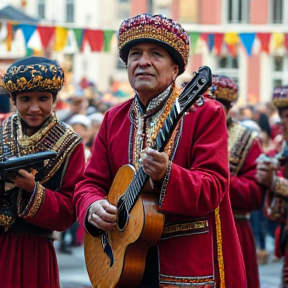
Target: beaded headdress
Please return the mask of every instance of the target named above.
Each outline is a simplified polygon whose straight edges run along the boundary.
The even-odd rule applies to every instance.
[[[62,69],[57,62],[58,61],[48,59],[43,57],[29,57],[14,62],[7,70],[3,78],[3,84],[4,88],[10,92],[27,91],[47,91],[56,93],[62,88],[64,81],[64,73]]]
[[[140,14],[124,20],[121,25],[118,32],[118,46],[120,58],[127,64],[127,60],[129,51],[132,46],[141,42],[154,42],[164,47],[179,67],[179,75],[183,73],[187,64],[189,55],[189,37],[188,35],[181,25],[166,17],[159,15]]]
[[[217,100],[222,100],[229,103],[230,104],[237,101],[238,93],[238,91],[236,83],[231,79],[226,76],[220,75],[213,75],[212,84],[205,94],[207,94],[212,98],[213,98]]]
[[[274,89],[272,101],[275,107],[279,109],[288,107],[288,86],[279,86],[281,87],[277,87]]]

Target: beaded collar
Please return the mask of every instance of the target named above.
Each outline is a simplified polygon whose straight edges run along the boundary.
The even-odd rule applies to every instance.
[[[153,146],[155,142],[156,137],[165,120],[170,112],[172,107],[175,100],[179,96],[179,91],[175,87],[173,83],[162,93],[155,98],[151,100],[145,112],[143,110],[137,95],[135,97],[130,109],[129,117],[131,122],[131,127],[129,143],[129,161],[137,170],[139,167],[140,153],[144,148]],[[174,137],[176,136],[178,129],[175,129],[174,133],[166,147],[165,152],[169,155],[171,154],[173,145]]]

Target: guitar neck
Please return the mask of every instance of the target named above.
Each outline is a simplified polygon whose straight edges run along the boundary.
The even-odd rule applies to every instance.
[[[178,123],[186,111],[198,100],[200,96],[211,84],[212,79],[210,67],[201,67],[196,75],[186,86],[175,101],[168,116],[167,117],[163,125],[160,129],[156,137],[154,146],[152,148],[160,152],[163,152],[165,147],[169,141]],[[149,177],[143,170],[142,166],[140,166],[123,197],[125,208],[130,212],[134,205],[136,200]]]

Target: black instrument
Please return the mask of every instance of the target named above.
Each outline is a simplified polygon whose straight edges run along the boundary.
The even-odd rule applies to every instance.
[[[19,157],[13,157],[7,158],[2,161],[0,161],[0,175],[1,177],[5,177],[9,176],[12,177],[18,174],[18,170],[20,169],[24,169],[28,171],[32,169],[36,170],[44,166],[44,161],[56,157],[57,153],[58,152],[52,151],[46,151],[44,152],[40,152],[23,156]]]

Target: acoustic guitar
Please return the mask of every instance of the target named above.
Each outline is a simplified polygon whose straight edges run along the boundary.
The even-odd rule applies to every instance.
[[[142,188],[151,181],[148,181],[149,177],[144,171],[141,165],[137,172],[132,165],[124,165],[118,171],[114,179],[110,190],[107,197],[110,204],[115,205],[118,209],[117,229],[110,232],[105,232],[100,236],[94,237],[87,233],[84,240],[84,247],[86,266],[93,288],[132,287],[138,287],[144,272],[146,256],[149,248],[157,243],[160,239],[163,231],[164,221],[164,215],[158,211],[159,199],[159,193],[148,191]],[[154,149],[162,152],[169,140],[178,122],[189,108],[199,99],[200,95],[210,87],[212,82],[212,75],[209,67],[203,65],[195,75],[192,80],[187,84],[173,104],[171,111],[165,121],[156,138]]]

